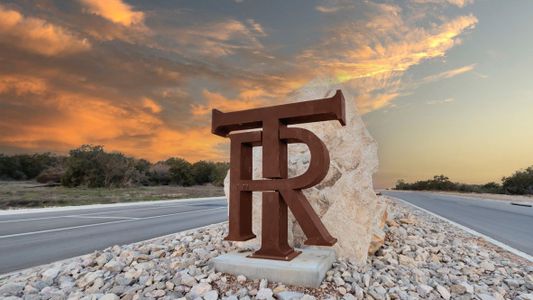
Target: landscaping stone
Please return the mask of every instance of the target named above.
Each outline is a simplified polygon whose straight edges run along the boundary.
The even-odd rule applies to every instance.
[[[183,299],[187,300],[202,299],[206,300],[287,299],[399,299],[520,300],[533,300],[533,291],[531,284],[533,277],[533,264],[467,233],[439,219],[400,203],[390,202],[388,211],[395,224],[385,226],[386,237],[385,244],[362,265],[357,259],[340,258],[335,261],[319,288],[307,288],[289,285],[273,280],[262,280],[224,274],[215,271],[211,262],[213,258],[225,253],[232,253],[239,250],[234,244],[223,240],[228,228],[224,223],[179,233],[146,242],[108,248],[91,254],[25,270],[21,272],[0,277],[0,299],[30,300],[39,299],[100,300]],[[110,268],[115,262],[122,264],[122,270]],[[494,265],[494,270],[488,265],[484,261]],[[400,219],[413,221],[401,223]]]

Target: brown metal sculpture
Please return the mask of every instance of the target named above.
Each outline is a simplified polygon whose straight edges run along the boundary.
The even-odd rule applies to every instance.
[[[230,138],[231,143],[230,156],[229,233],[225,240],[238,241],[245,241],[256,237],[252,230],[252,191],[262,191],[262,224],[261,247],[250,257],[283,260],[290,260],[300,254],[288,245],[288,206],[307,237],[306,245],[333,246],[337,241],[327,230],[301,190],[316,185],[326,176],[330,163],[328,150],[322,141],[310,131],[302,128],[287,127],[287,125],[334,120],[338,120],[343,127],[345,123],[344,96],[338,89],[333,97],[296,103],[225,113],[213,108],[212,115],[212,132],[217,135]],[[303,143],[308,146],[311,156],[308,170],[303,174],[296,177],[288,178],[288,156],[287,147],[288,143]],[[262,173],[264,179],[252,180],[252,147],[262,146]],[[249,131],[260,127],[262,130]],[[231,132],[249,130],[242,132]]]

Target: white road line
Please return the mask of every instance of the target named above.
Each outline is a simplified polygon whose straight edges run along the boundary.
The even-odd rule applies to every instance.
[[[91,224],[83,225],[67,227],[51,229],[13,234],[0,236],[0,239],[3,239],[15,237],[32,235],[44,233],[47,233],[63,231],[76,229],[92,227],[104,225],[115,224],[119,223],[132,222],[142,220],[152,219],[170,216],[194,212],[198,212],[202,213],[217,210],[227,209],[225,208],[217,208],[211,209],[190,211],[167,214],[155,216],[141,218],[137,219],[133,219],[121,220]]]
[[[148,201],[130,202],[107,204],[95,204],[75,206],[52,207],[38,208],[12,209],[8,210],[0,210],[0,216],[30,213],[50,212],[54,212],[74,210],[80,210],[100,208],[120,207],[127,206],[136,206],[156,204],[164,204],[180,202],[193,202],[211,200],[222,200],[227,199],[223,196],[216,197],[189,198],[175,199],[160,200]]]
[[[32,218],[21,219],[9,220],[4,220],[0,221],[0,224],[7,223],[16,223],[21,222],[36,221],[45,220],[63,218],[67,216],[65,215],[63,216],[46,217]]]
[[[61,266],[64,262],[71,261],[75,260],[75,259],[90,255],[91,254],[84,254],[77,256],[59,260],[54,262],[46,263],[18,270],[13,271],[8,273],[0,274],[0,281],[4,279],[12,276],[18,274],[22,274],[26,272],[31,269],[36,269],[41,268],[45,266]],[[203,228],[208,228],[211,226],[215,226],[220,225],[227,224],[227,220],[223,222],[208,224],[203,226],[197,227],[192,228],[169,234],[161,236],[149,238],[149,239],[142,240],[128,244],[123,245],[138,245],[146,243],[153,241],[162,240],[168,237],[173,237],[180,233],[185,234],[189,232],[193,232],[199,230]]]
[[[106,216],[93,216],[75,215],[69,215],[64,217],[68,218],[72,218],[89,219],[115,219],[134,220],[138,220],[142,218],[128,217],[124,217]]]
[[[476,231],[472,229],[457,223],[444,217],[423,208],[397,197],[386,195],[389,197],[400,201],[404,203],[414,207],[433,216],[445,221],[463,230],[475,236],[480,237],[493,244],[505,250],[523,258],[529,260],[527,261],[533,262],[533,256],[512,247],[494,239],[486,235]]]

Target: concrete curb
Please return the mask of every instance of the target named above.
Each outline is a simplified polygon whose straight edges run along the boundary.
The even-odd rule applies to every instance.
[[[488,236],[450,220],[425,209],[417,206],[411,203],[399,198],[392,196],[385,196],[387,197],[400,202],[406,204],[440,219],[449,223],[475,236],[480,237],[494,245],[503,249],[513,254],[523,258],[533,263],[533,256],[516,249],[507,245]]]
[[[0,216],[30,213],[55,212],[75,210],[80,210],[102,208],[111,207],[134,206],[138,205],[139,206],[153,204],[169,203],[186,202],[190,202],[210,200],[219,200],[226,199],[226,196],[221,196],[217,197],[188,198],[178,199],[158,200],[150,201],[128,202],[105,204],[96,204],[73,206],[62,206],[39,208],[30,208],[6,210],[0,210]]]

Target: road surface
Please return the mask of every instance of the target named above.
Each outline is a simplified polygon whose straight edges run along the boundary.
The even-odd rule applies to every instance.
[[[437,193],[425,192],[389,191],[384,191],[383,194],[396,197],[467,227],[523,252],[533,256],[533,207],[528,207],[511,205],[509,201],[470,198],[453,195],[445,195]]]
[[[124,205],[101,205],[97,207],[78,208],[65,210],[60,209],[56,210],[10,214],[0,214],[0,274],[89,253],[98,249],[103,249],[110,246],[132,243],[185,230],[210,224],[222,222],[227,220],[226,202],[224,197],[199,200],[158,201],[151,203],[136,203]]]
[[[98,207],[83,207],[65,210],[61,209],[35,212],[27,212],[11,214],[0,214],[0,274],[89,253],[93,251],[115,245],[127,244],[227,220],[227,213],[225,197],[207,199],[167,201],[113,205],[102,205]],[[406,192],[384,191],[383,194],[397,197],[472,229],[528,254],[533,256],[533,208],[528,207],[514,206],[505,201],[494,201],[425,192]]]

